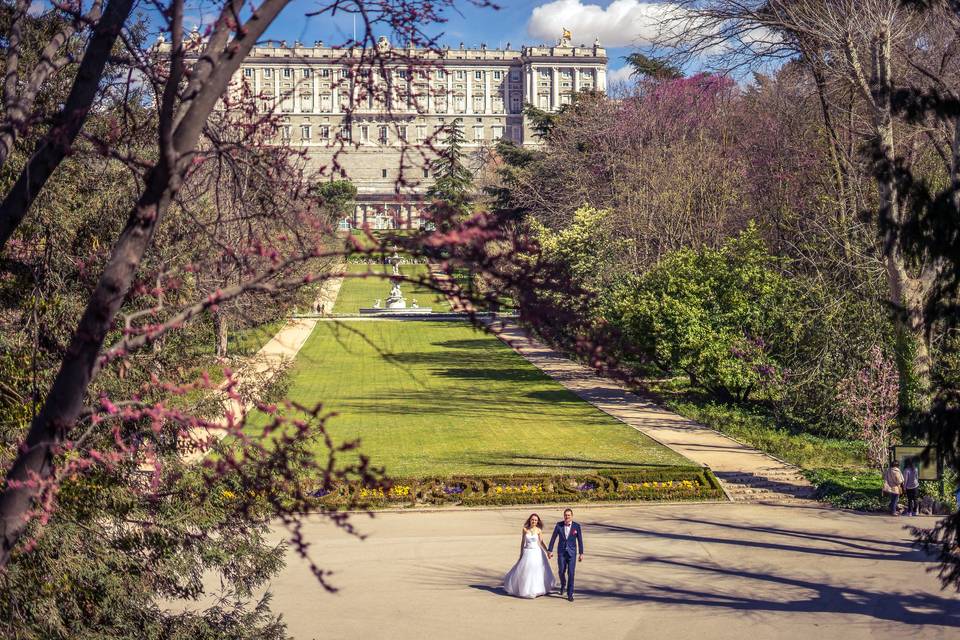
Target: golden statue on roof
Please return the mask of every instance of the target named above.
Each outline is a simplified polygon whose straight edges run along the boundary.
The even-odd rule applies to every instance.
[[[568,41],[572,40],[572,35],[571,31],[564,27],[562,27],[562,40]]]

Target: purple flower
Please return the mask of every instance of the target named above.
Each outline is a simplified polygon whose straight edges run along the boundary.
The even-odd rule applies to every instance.
[[[327,489],[317,489],[310,494],[314,497],[320,498],[330,494],[332,492]]]
[[[457,495],[463,493],[465,487],[457,486],[445,486],[443,489],[444,493],[448,495]]]
[[[596,489],[596,485],[590,482],[586,482],[576,487],[578,491],[591,491]]]

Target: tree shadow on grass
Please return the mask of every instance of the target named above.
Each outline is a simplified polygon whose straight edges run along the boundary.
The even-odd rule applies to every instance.
[[[425,389],[391,391],[387,393],[374,393],[353,398],[343,397],[329,405],[341,413],[374,413],[384,415],[410,416],[419,415],[449,415],[452,421],[475,417],[499,418],[505,423],[517,422],[519,416],[526,420],[542,416],[565,426],[573,424],[589,427],[611,426],[611,419],[598,412],[594,413],[588,405],[584,405],[584,412],[556,412],[554,403],[546,403],[529,397],[519,396],[505,396],[502,390],[485,390],[474,388],[456,392],[424,388]]]
[[[499,347],[500,343],[493,338],[487,337],[486,338],[464,339],[455,339],[433,342],[430,345],[447,349],[461,349],[489,351],[495,353],[502,351]]]
[[[498,466],[506,466],[522,468],[548,468],[552,467],[573,469],[598,470],[649,469],[672,467],[676,467],[676,464],[664,463],[622,461],[576,457],[563,457],[516,453],[509,453],[505,454],[487,454],[484,459],[491,464]]]

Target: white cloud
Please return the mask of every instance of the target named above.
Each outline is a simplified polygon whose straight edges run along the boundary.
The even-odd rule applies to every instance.
[[[631,75],[633,71],[632,67],[627,66],[616,69],[609,69],[607,73],[607,80],[608,84],[612,84],[622,82],[626,83],[631,81]]]
[[[603,46],[615,47],[628,46],[641,47],[651,44],[661,31],[664,20],[680,16],[682,10],[677,4],[668,2],[642,2],[638,0],[615,0],[605,8],[597,4],[585,4],[579,0],[555,0],[534,9],[528,22],[527,29],[530,36],[548,42],[559,38],[563,28],[571,30],[574,43],[590,43],[597,37]]]
[[[27,10],[27,14],[33,17],[38,17],[44,13],[47,9],[45,3],[40,0],[33,0],[29,6]]]

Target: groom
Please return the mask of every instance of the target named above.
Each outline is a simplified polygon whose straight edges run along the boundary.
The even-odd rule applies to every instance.
[[[560,585],[558,592],[562,595],[566,586],[569,601],[574,601],[574,577],[577,559],[582,561],[584,550],[582,534],[582,529],[579,524],[573,521],[573,511],[567,507],[563,514],[563,521],[556,523],[548,548],[549,557],[552,558],[555,541],[559,536],[560,542],[558,549],[558,565]]]

